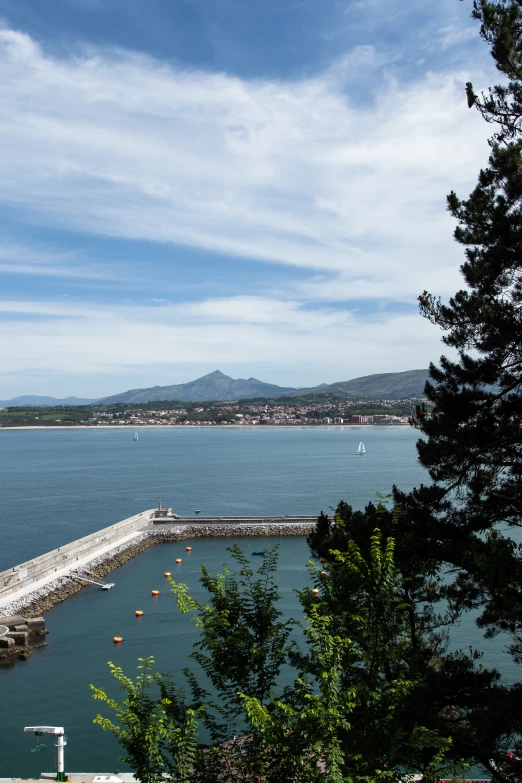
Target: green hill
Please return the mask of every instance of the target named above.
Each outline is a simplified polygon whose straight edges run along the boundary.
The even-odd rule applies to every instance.
[[[333,395],[350,398],[363,397],[373,399],[402,399],[423,396],[425,383],[429,375],[428,368],[397,373],[383,373],[364,376],[345,381],[285,393],[283,396],[301,397],[306,396]]]

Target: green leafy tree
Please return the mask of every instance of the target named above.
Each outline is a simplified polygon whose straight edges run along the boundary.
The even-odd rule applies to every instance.
[[[93,720],[105,730],[113,734],[127,754],[120,759],[130,765],[136,777],[143,783],[159,783],[167,773],[175,783],[187,783],[191,780],[198,744],[198,720],[205,708],[192,709],[185,706],[182,695],[172,688],[153,669],[153,657],[139,659],[139,673],[135,681],[125,675],[120,667],[109,662],[110,672],[126,695],[121,703],[112,698],[102,689],[91,685],[94,699],[102,702],[113,711],[118,723],[99,713]],[[153,686],[163,691],[159,699],[149,692]]]
[[[335,528],[346,535],[343,551],[329,550],[327,572],[315,568],[315,580],[321,595],[319,609],[331,622],[337,636],[351,641],[341,665],[341,692],[351,692],[353,705],[348,728],[340,731],[345,757],[342,774],[362,780],[400,779],[405,770],[414,773],[422,772],[426,781],[461,770],[465,764],[453,746],[451,725],[433,721],[433,712],[418,708],[424,702],[430,668],[438,665],[444,637],[430,632],[424,614],[412,607],[411,596],[406,597],[402,575],[395,563],[395,539],[376,529],[365,539],[369,519],[358,537],[364,546],[359,545],[346,529],[341,517],[337,515]],[[370,516],[382,522],[386,511],[382,502],[370,508]],[[313,606],[314,598],[305,592],[300,595],[305,606]],[[386,514],[392,527],[398,523],[398,510]],[[309,668],[314,671],[315,660],[313,654],[309,658]],[[412,627],[412,610],[417,623]],[[356,514],[358,524],[364,515]],[[352,511],[344,504],[344,513]]]
[[[397,590],[406,611],[402,621],[407,622],[408,644],[390,642],[402,656],[401,665],[407,666],[408,678],[411,682],[422,681],[424,686],[405,694],[402,701],[400,723],[405,727],[418,724],[453,740],[445,757],[457,763],[460,759],[489,766],[492,758],[501,758],[502,749],[513,746],[520,721],[519,712],[520,700],[518,687],[508,688],[502,683],[499,672],[485,668],[481,663],[481,653],[474,650],[448,651],[449,631],[464,610],[461,605],[458,610],[447,604],[448,580],[438,556],[438,541],[432,537],[431,524],[426,524],[427,510],[413,509],[408,503],[402,508],[387,509],[382,496],[378,503],[368,505],[364,512],[354,511],[345,503],[340,503],[336,514],[332,517],[322,516],[309,540],[314,551],[326,561],[331,589],[331,612],[345,625],[339,634],[352,639],[351,616],[354,611],[353,598],[356,594],[350,581],[332,567],[335,561],[332,551],[335,547],[345,553],[355,543],[365,558],[369,559],[372,530],[378,525],[386,537],[392,537],[396,542],[394,562],[397,568]]]
[[[256,579],[249,560],[238,546],[227,548],[239,566],[239,572],[234,572],[225,566],[220,575],[212,576],[203,563],[201,583],[208,593],[209,601],[203,606],[190,596],[187,585],[170,579],[181,613],[191,612],[201,635],[191,656],[202,668],[220,698],[222,714],[232,723],[243,711],[243,703],[237,692],[257,698],[262,705],[269,699],[292,644],[290,636],[296,621],[292,619],[282,620],[282,611],[276,607],[280,597],[275,581],[277,566],[277,548],[266,550]]]
[[[202,635],[195,656],[223,699],[225,708],[244,721],[246,753],[231,762],[226,745],[212,749],[219,770],[226,764],[231,779],[275,781],[376,781],[399,780],[406,770],[423,771],[427,781],[438,778],[445,765],[448,773],[464,768],[464,763],[452,764],[451,739],[415,720],[404,721],[406,704],[411,702],[411,695],[424,687],[420,677],[410,681],[405,652],[411,647],[407,606],[398,590],[398,574],[393,561],[393,539],[384,540],[378,530],[374,532],[364,554],[353,541],[345,553],[335,553],[335,564],[329,576],[310,566],[317,595],[308,588],[298,593],[305,612],[307,652],[298,654],[292,645],[286,645],[285,657],[277,660],[269,689],[255,677],[237,677],[250,666],[254,672],[259,661],[251,656],[253,619],[250,614],[253,584],[257,617],[263,604],[259,591],[267,582],[255,580],[248,561],[236,547],[231,550],[241,569],[237,575],[227,569],[215,579],[203,569],[203,581],[212,598],[205,607],[195,603],[184,586],[174,588],[183,611],[193,611]],[[279,669],[289,654],[298,673],[293,683],[282,689],[278,680]],[[227,666],[231,656],[244,649],[245,659],[238,655],[239,669]],[[268,562],[260,567],[264,578],[273,573],[274,563]],[[264,630],[262,637],[275,641],[278,632]],[[280,625],[276,614],[268,627]],[[289,629],[278,627],[285,640]],[[241,682],[247,683],[248,691],[241,690]],[[271,598],[278,592],[272,584]]]
[[[315,594],[308,587],[299,593],[304,611],[306,650],[298,654],[289,637],[295,621],[283,621],[275,605],[279,597],[274,581],[276,553],[271,551],[255,576],[246,557],[236,546],[230,550],[240,569],[237,573],[226,568],[215,578],[203,567],[201,580],[210,593],[207,605],[196,603],[184,585],[172,585],[182,611],[191,611],[202,634],[193,655],[213,684],[215,694],[211,697],[193,672],[186,671],[193,697],[190,706],[169,677],[154,672],[152,658],[140,662],[141,671],[135,683],[111,663],[112,673],[127,696],[121,704],[93,686],[94,696],[112,709],[118,722],[98,714],[95,721],[114,734],[126,751],[125,759],[143,783],[157,783],[165,772],[176,781],[215,783],[222,780],[237,781],[324,783],[356,780],[379,783],[399,780],[405,771],[423,771],[428,782],[443,768],[451,770],[450,738],[420,722],[401,723],[406,701],[423,686],[420,676],[412,680],[404,659],[410,644],[407,607],[398,589],[399,576],[393,561],[393,541],[375,530],[365,553],[352,541],[345,553],[337,552],[327,575],[310,565]],[[295,676],[285,687],[279,675],[291,652]],[[230,719],[242,727],[241,738],[228,739],[225,730]],[[210,744],[197,739],[198,722],[209,730]]]
[[[293,645],[290,634],[297,623],[295,619],[282,620],[282,611],[277,608],[280,596],[275,580],[277,565],[277,547],[266,551],[256,575],[249,561],[238,545],[227,548],[238,567],[235,571],[225,565],[217,576],[211,575],[205,565],[201,566],[201,583],[208,593],[208,602],[200,604],[190,594],[186,585],[171,579],[172,590],[182,613],[191,613],[201,635],[190,657],[197,662],[212,685],[213,695],[200,684],[198,676],[187,668],[184,672],[190,686],[194,703],[206,707],[203,721],[212,743],[199,757],[197,767],[198,779],[210,783],[226,773],[230,780],[243,781],[255,780],[264,774],[266,751],[261,735],[250,732],[247,741],[243,738],[248,725],[243,698],[255,698],[261,706],[269,703],[278,684],[281,670]],[[233,733],[238,734],[240,739],[230,738]]]

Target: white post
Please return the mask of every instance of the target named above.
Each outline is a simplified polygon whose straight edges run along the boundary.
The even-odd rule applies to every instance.
[[[64,768],[64,749],[66,742],[63,734],[57,735],[57,740],[55,746],[57,749],[57,774],[56,781],[64,781],[66,780]]]

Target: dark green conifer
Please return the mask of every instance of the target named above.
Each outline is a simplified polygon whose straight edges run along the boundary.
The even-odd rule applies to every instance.
[[[443,341],[457,352],[457,358],[441,357],[439,366],[431,365],[426,394],[434,404],[433,410],[418,407],[413,422],[428,438],[418,441],[419,460],[429,471],[435,487],[417,490],[406,502],[410,506],[424,509],[427,531],[435,540],[436,556],[460,569],[453,595],[455,602],[481,608],[480,622],[491,634],[504,629],[514,634],[513,654],[521,656],[522,604],[522,550],[511,530],[522,526],[522,143],[520,123],[522,112],[522,6],[519,2],[475,2],[474,15],[482,21],[482,34],[490,44],[499,69],[510,78],[508,85],[493,88],[477,106],[486,119],[500,121],[500,132],[493,137],[488,167],[480,172],[478,184],[467,200],[450,193],[447,206],[458,222],[454,237],[465,249],[466,259],[461,268],[466,286],[444,304],[426,291],[420,298],[421,313],[444,330]]]

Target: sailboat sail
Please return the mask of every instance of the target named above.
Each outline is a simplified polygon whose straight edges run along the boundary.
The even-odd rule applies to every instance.
[[[138,433],[135,433],[134,436],[133,440],[136,441],[138,440]]]
[[[363,442],[361,441],[359,444],[359,446],[357,451],[357,455],[361,455],[365,454],[365,447]]]

